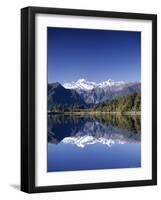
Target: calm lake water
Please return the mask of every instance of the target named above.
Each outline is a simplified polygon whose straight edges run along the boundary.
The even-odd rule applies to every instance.
[[[48,116],[48,164],[48,172],[61,171],[87,170],[102,169],[132,168],[141,167],[141,133],[140,116],[118,115],[114,114],[90,115],[65,115],[59,114],[55,115]]]

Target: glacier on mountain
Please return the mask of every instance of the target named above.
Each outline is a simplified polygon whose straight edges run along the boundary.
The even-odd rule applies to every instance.
[[[69,89],[75,90],[80,96],[84,99],[85,103],[90,104],[97,104],[104,101],[108,100],[112,100],[122,96],[131,95],[136,92],[141,92],[141,82],[139,81],[128,82],[122,81],[116,81],[109,79],[106,81],[105,81],[98,83],[93,82],[85,80],[86,79],[79,79],[78,81],[69,83],[65,83],[63,86],[64,88]]]
[[[83,78],[81,79],[80,79],[74,82],[73,80],[71,83],[64,83],[63,86],[64,87],[67,89],[71,89],[84,90],[91,90],[95,88],[103,88],[113,86],[119,86],[125,84],[125,82],[124,81],[120,81],[116,82],[110,79],[109,79],[106,81],[105,81],[98,83],[92,81],[88,81]]]

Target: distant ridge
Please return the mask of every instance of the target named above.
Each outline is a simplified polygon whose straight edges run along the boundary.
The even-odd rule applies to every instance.
[[[81,79],[80,79],[74,82],[73,80],[71,83],[64,83],[63,86],[68,89],[74,89],[91,90],[97,87],[99,88],[103,88],[109,86],[114,86],[114,85],[118,86],[126,83],[124,81],[120,81],[116,82],[111,79],[109,79],[106,81],[105,81],[98,83],[90,81],[88,81],[83,78]]]
[[[116,81],[109,79],[106,81],[105,81],[98,83],[88,81],[84,79],[79,79],[79,80],[75,82],[67,83],[63,84],[64,88],[69,89],[75,90],[84,100],[87,104],[97,104],[104,101],[108,100],[112,100],[122,96],[130,95],[134,93],[140,93],[141,91],[141,82],[139,81],[128,82],[122,81]]]

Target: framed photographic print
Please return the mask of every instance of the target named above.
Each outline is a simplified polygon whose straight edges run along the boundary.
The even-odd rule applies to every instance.
[[[153,185],[157,185],[157,16],[153,14],[144,14],[98,11],[34,7],[29,7],[21,9],[21,190],[29,193],[74,190],[108,188]]]

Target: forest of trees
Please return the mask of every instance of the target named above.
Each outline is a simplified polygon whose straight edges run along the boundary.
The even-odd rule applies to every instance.
[[[97,105],[93,107],[88,108],[83,105],[79,105],[75,104],[71,105],[65,104],[55,104],[50,111],[50,112],[54,113],[73,112],[118,112],[122,113],[127,112],[140,112],[141,110],[141,94],[139,93],[135,93],[132,95],[124,96],[110,101],[108,100]]]
[[[139,93],[134,93],[133,95],[125,96],[119,98],[111,101],[106,101],[99,104],[94,108],[95,111],[112,112],[140,112],[141,110],[141,94]]]
[[[75,104],[71,105],[66,104],[60,105],[62,104],[55,104],[51,110],[49,111],[54,112],[78,112],[85,109],[85,106],[83,105],[79,105]]]

